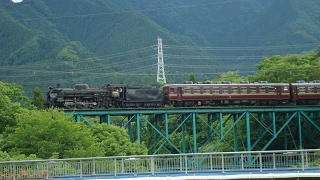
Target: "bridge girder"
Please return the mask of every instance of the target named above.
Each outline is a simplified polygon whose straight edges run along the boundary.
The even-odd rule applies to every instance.
[[[283,138],[283,144],[279,145],[277,150],[284,149],[299,149],[308,148],[302,137],[307,137],[315,146],[320,147],[320,143],[316,136],[320,131],[319,123],[320,111],[320,107],[283,107],[263,108],[259,107],[257,108],[230,108],[192,109],[151,109],[129,110],[80,111],[64,112],[67,114],[72,114],[78,123],[82,117],[86,122],[85,116],[100,116],[100,123],[113,124],[113,118],[121,116],[124,117],[122,127],[127,129],[131,142],[136,141],[140,143],[149,138],[155,141],[147,143],[150,154],[177,153],[196,153],[220,151],[222,145],[231,151],[261,151],[275,149],[270,145],[280,138]]]

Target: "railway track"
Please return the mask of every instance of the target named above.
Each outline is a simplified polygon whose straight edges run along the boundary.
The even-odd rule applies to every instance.
[[[58,110],[67,112],[80,111],[112,111],[139,110],[174,110],[172,109],[179,110],[186,110],[191,109],[189,110],[202,109],[245,109],[259,109],[257,108],[264,109],[271,108],[275,109],[286,108],[320,108],[320,105],[311,105],[305,106],[307,105],[303,106],[221,106],[203,107],[173,107],[155,108],[118,108],[100,109],[60,109]]]

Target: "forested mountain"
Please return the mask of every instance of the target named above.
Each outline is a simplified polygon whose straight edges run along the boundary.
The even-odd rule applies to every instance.
[[[156,1],[150,2],[146,0],[140,0],[138,4],[134,1],[123,4],[119,4],[116,8],[121,8],[126,10],[145,9],[141,13],[145,14],[162,27],[166,28],[171,32],[189,37],[196,43],[201,46],[210,46],[214,44],[228,33],[238,29],[243,26],[249,21],[271,5],[274,0],[269,1],[255,0],[236,1],[214,0],[216,1],[208,0],[181,0],[171,1],[167,0],[160,3]]]
[[[257,18],[250,20],[246,25],[235,31],[229,33],[216,43],[218,45],[234,46],[238,47],[241,46],[264,47],[260,53],[269,56],[277,54],[295,54],[304,51],[310,51],[315,47],[319,47],[320,32],[319,34],[320,25],[319,23],[320,17],[319,10],[320,2],[316,0],[310,0],[299,3],[302,1],[290,0],[279,0],[281,1],[276,1],[269,7],[258,15]],[[237,41],[228,41],[230,40],[237,39]]]
[[[160,86],[156,82],[158,43],[158,37],[162,38],[164,54],[165,70],[168,83],[179,83],[191,77],[200,81],[206,78],[211,80],[218,75],[217,81],[230,80],[237,82],[248,80],[252,82],[263,80],[270,82],[293,82],[298,79],[309,81],[320,78],[320,34],[320,13],[320,0],[161,0],[132,0],[128,1],[112,0],[24,0],[20,3],[14,3],[10,0],[0,0],[0,124],[0,160],[9,160],[7,151],[14,157],[9,159],[21,159],[19,155],[42,158],[52,158],[106,156],[142,154],[147,154],[147,147],[143,144],[131,143],[128,136],[118,128],[101,124],[89,128],[82,124],[70,123],[70,117],[56,110],[38,111],[32,104],[43,104],[43,99],[38,101],[40,90],[45,93],[48,87],[60,83],[62,87],[70,87],[77,83],[85,83],[92,87],[100,87],[108,83],[123,82],[135,87],[144,86]],[[219,135],[208,141],[206,131],[197,136],[197,141],[207,144],[203,151],[206,151],[222,138]],[[294,134],[299,134],[294,121],[285,128],[292,129],[290,148],[295,149],[301,148],[296,146],[302,140]],[[268,149],[288,148],[283,145],[284,133],[270,145]],[[302,141],[306,144],[303,148],[317,148],[313,140],[308,137]],[[181,134],[177,133],[169,140],[181,146]],[[216,151],[233,151],[226,141]],[[142,142],[154,145],[154,138],[142,135]],[[33,88],[38,95],[31,100],[22,95],[24,89],[31,98]],[[233,121],[223,122],[223,132],[229,131]],[[193,139],[193,131],[186,126],[186,139]],[[263,140],[256,144],[255,149],[260,150],[265,147],[266,141]],[[179,128],[175,118],[169,119],[172,129]],[[111,124],[124,124],[124,117],[118,117]],[[245,135],[246,129],[245,124],[240,125],[237,131]],[[250,136],[260,138],[260,131],[256,131]],[[302,123],[302,128],[309,128],[310,122]],[[246,144],[251,139],[241,138],[242,144]],[[222,127],[219,121],[215,121],[213,127]],[[235,137],[227,135],[225,138],[233,142]],[[99,122],[96,118],[89,118],[92,123]],[[170,152],[175,152],[175,148],[169,147]],[[243,145],[239,150],[247,150]],[[167,153],[167,146],[165,149],[161,153]],[[194,152],[191,147],[187,152]],[[206,125],[200,122],[200,127]],[[251,76],[244,75],[255,74]]]
[[[26,88],[32,89],[37,86],[43,90],[47,87],[60,83],[64,86],[70,86],[76,83],[86,83],[92,86],[100,86],[106,83],[123,82],[133,86],[141,86],[154,84],[156,79],[157,49],[157,38],[162,37],[163,45],[166,77],[169,83],[180,82],[187,79],[190,73],[195,73],[199,79],[207,78],[212,79],[220,72],[225,72],[229,70],[237,71],[241,74],[251,74],[256,70],[255,64],[261,60],[263,56],[282,55],[291,53],[298,54],[304,51],[310,51],[318,47],[320,39],[319,15],[320,2],[316,0],[301,1],[297,0],[229,0],[195,0],[157,1],[137,0],[133,1],[97,0],[25,0],[20,3],[13,3],[9,0],[1,0],[0,5],[0,54],[1,76],[0,81],[13,82],[21,84]]]

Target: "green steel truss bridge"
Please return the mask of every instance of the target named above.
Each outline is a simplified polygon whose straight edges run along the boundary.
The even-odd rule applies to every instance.
[[[320,126],[320,107],[316,106],[311,107],[236,107],[202,108],[176,109],[178,108],[160,109],[122,109],[92,110],[88,111],[84,110],[65,111],[66,114],[72,114],[77,122],[81,121],[85,121],[90,124],[87,117],[99,117],[100,123],[107,123],[113,125],[118,125],[128,130],[131,141],[136,141],[140,143],[145,140],[142,138],[148,136],[155,141],[147,143],[150,154],[174,154],[195,153],[212,152],[219,151],[218,146],[222,144],[226,146],[235,152],[242,151],[263,151],[273,149],[282,150],[316,148],[320,148]],[[181,141],[176,142],[177,138]]]

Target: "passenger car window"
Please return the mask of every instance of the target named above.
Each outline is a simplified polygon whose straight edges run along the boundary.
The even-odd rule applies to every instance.
[[[219,88],[213,88],[213,93],[219,93]]]
[[[170,88],[170,93],[173,94],[174,92],[174,88]]]
[[[222,93],[228,93],[228,88],[222,88]]]
[[[184,90],[184,94],[191,94],[191,90],[189,88],[185,88]]]
[[[231,89],[232,93],[236,93],[237,95],[238,91],[238,88],[236,87],[232,87],[232,91]]]
[[[200,94],[200,89],[196,88],[194,90],[194,94]]]
[[[250,93],[256,93],[257,91],[256,92],[256,87],[250,87]]]
[[[210,94],[210,89],[208,88],[204,88],[203,91],[204,94]]]
[[[268,89],[268,93],[274,93],[275,92],[275,88],[273,87],[269,87]]]
[[[247,92],[247,87],[241,87],[240,91],[241,91],[242,94],[246,94]]]
[[[308,93],[313,93],[314,91],[314,87],[308,87]]]
[[[264,88],[260,88],[259,91],[261,93],[265,93],[266,91],[266,89]]]

